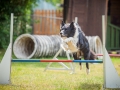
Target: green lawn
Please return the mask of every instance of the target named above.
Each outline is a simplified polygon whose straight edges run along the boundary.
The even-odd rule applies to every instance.
[[[47,70],[45,73],[44,70],[48,63],[18,63],[12,62],[11,73],[11,83],[8,85],[0,85],[0,90],[102,90],[103,82],[103,64],[90,64],[90,67],[91,71],[89,75],[86,74],[86,68],[84,63],[83,65],[83,69],[81,70],[80,71],[78,63],[74,63],[75,67],[75,74],[70,74],[71,71],[61,70]],[[120,74],[120,59],[118,58],[112,58],[113,64],[114,62],[115,67],[118,71],[119,76]],[[52,66],[56,67],[56,68],[60,67],[58,63],[53,63]],[[64,63],[67,64],[69,67],[69,63]],[[106,89],[109,90],[114,90],[112,89]],[[116,90],[120,90],[120,89],[113,89]],[[62,58],[60,57],[60,59],[64,59]]]

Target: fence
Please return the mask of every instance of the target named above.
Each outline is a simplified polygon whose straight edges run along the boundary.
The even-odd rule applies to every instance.
[[[107,50],[119,50],[120,48],[120,28],[110,23],[108,23],[107,26],[107,37],[106,44]]]
[[[62,10],[38,10],[34,11],[33,17],[34,21],[33,26],[33,34],[44,35],[54,35],[59,34],[60,26],[60,24],[63,18],[62,17]]]

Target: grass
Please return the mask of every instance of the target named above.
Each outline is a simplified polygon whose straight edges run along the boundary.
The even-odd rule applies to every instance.
[[[78,63],[74,63],[75,67],[75,74],[70,74],[71,71],[59,70],[47,70],[45,73],[44,70],[48,63],[18,63],[12,62],[11,73],[11,83],[8,85],[0,85],[0,90],[102,90],[103,82],[103,64],[90,64],[90,67],[91,71],[89,75],[86,74],[86,68],[84,63],[83,65],[83,69],[81,70],[79,70],[79,66]],[[118,71],[118,72],[120,76],[120,62],[119,58],[112,58],[113,64],[114,62],[115,67]],[[59,67],[60,67],[58,63],[53,63],[52,66]],[[69,67],[69,63],[64,63],[67,64]],[[114,90],[112,89],[106,89],[109,90]],[[60,59],[63,59],[61,56]],[[120,90],[118,89],[113,89],[116,90]]]

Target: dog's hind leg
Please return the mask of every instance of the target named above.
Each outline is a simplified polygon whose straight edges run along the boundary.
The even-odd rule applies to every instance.
[[[90,72],[89,63],[86,63],[86,73],[89,74]]]
[[[89,63],[87,61],[86,66],[86,73],[89,74],[90,72]],[[90,51],[88,54],[84,54],[84,58],[85,60],[89,60],[90,56]]]
[[[82,63],[80,61],[79,66],[80,64],[80,70],[82,70]],[[81,60],[81,56],[80,58],[77,60]]]
[[[95,60],[97,57],[93,51],[90,51],[89,55],[89,59],[86,60]],[[86,71],[88,75],[90,72],[89,63],[86,63]]]

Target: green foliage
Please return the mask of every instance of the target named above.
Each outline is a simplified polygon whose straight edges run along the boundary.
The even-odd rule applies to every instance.
[[[0,48],[6,48],[8,46],[10,34],[10,17],[11,13],[14,13],[15,18],[13,19],[15,19],[14,22],[14,37],[13,37],[14,39],[19,35],[23,33],[30,33],[32,29],[27,28],[26,26],[30,24],[30,18],[31,18],[30,16],[32,9],[33,6],[37,4],[35,3],[39,0],[0,0],[0,5],[1,3],[0,8]]]
[[[64,0],[45,0],[48,2],[55,6],[57,5],[55,4],[62,4]]]

